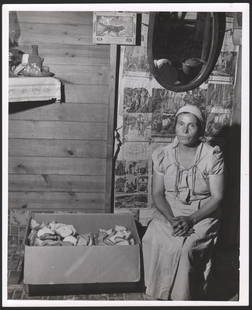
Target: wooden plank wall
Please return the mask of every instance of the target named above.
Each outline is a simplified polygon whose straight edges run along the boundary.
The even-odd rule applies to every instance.
[[[65,210],[91,212],[111,212],[109,188],[106,183],[107,167],[110,162],[112,151],[107,146],[111,147],[111,126],[108,122],[111,118],[111,111],[114,105],[110,101],[110,49],[109,45],[103,45],[97,46],[92,43],[92,12],[21,12],[17,13],[21,31],[19,42],[20,49],[26,52],[31,51],[31,45],[36,43],[39,47],[39,54],[45,58],[44,62],[56,76],[64,82],[65,96],[65,102],[60,104],[50,104],[15,113],[9,115],[9,209],[25,209],[41,211]]]

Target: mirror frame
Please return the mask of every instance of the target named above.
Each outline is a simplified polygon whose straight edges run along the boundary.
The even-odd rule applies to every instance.
[[[163,12],[150,12],[149,17],[149,23],[147,45],[147,52],[149,65],[151,73],[160,85],[165,88],[172,91],[177,92],[183,92],[191,90],[197,87],[203,83],[207,79],[211,73],[216,63],[220,53],[225,33],[226,23],[226,18],[224,12],[206,12],[210,14],[213,20],[212,27],[212,32],[210,48],[208,59],[206,63],[202,67],[200,73],[187,84],[174,85],[170,84],[159,74],[158,69],[154,65],[153,48],[154,50],[153,44],[155,20],[158,14]]]

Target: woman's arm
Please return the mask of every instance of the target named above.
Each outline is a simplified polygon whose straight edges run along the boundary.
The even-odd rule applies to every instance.
[[[153,199],[155,204],[157,208],[166,218],[170,223],[172,223],[174,216],[170,206],[165,197],[164,179],[163,175],[159,174],[154,170],[153,175]]]
[[[178,217],[174,220],[179,223],[181,228],[177,227],[178,228],[174,230],[174,234],[177,236],[184,236],[188,230],[189,229],[195,224],[204,219],[212,215],[220,206],[223,198],[224,188],[224,176],[225,175],[222,174],[218,175],[209,175],[209,183],[211,196],[210,200],[206,203],[198,210],[191,215],[189,216],[184,216]]]
[[[198,210],[190,216],[190,217],[194,224],[212,215],[220,206],[223,199],[224,193],[224,176],[225,175],[222,174],[218,175],[209,175],[209,182],[211,197],[211,199]]]

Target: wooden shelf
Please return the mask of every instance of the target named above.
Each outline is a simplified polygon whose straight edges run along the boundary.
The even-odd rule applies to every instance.
[[[9,102],[20,102],[41,101],[56,100],[56,102],[61,102],[61,81],[53,77],[9,77]]]

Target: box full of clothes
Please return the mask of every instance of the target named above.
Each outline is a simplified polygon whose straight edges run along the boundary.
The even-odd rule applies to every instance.
[[[133,216],[129,213],[111,214],[56,213],[32,213],[28,226],[25,244],[24,267],[24,283],[28,288],[32,286],[38,287],[48,285],[84,284],[123,283],[135,283],[140,281],[140,241]]]

